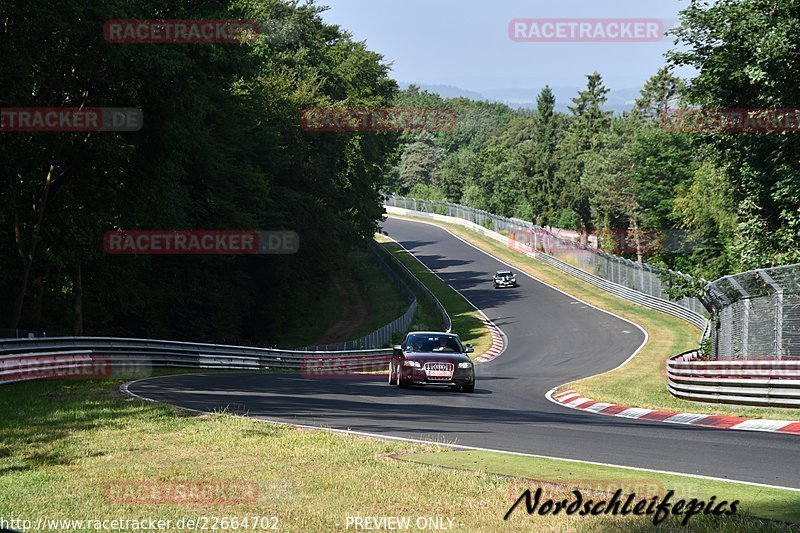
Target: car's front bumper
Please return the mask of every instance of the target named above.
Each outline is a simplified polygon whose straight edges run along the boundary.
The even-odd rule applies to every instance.
[[[401,379],[409,383],[416,384],[454,386],[472,385],[475,381],[475,377],[474,368],[464,369],[456,368],[451,378],[447,379],[432,378],[428,376],[424,369],[420,369],[411,367],[404,367],[401,371]]]

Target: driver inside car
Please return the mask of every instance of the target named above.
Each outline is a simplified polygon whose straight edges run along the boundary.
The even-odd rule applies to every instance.
[[[413,350],[413,352],[419,353],[423,352],[424,344],[422,340],[418,339],[413,342],[413,346],[409,346],[409,350]]]
[[[447,337],[440,337],[439,339],[438,346],[432,350],[438,352],[447,351],[453,351],[452,346],[449,341],[450,339]]]

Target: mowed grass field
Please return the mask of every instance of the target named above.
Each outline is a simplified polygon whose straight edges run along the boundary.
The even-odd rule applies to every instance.
[[[684,401],[673,396],[666,389],[666,362],[669,357],[698,347],[701,331],[688,323],[666,314],[643,307],[614,296],[533,258],[529,257],[479,233],[458,225],[438,222],[433,222],[465,240],[538,279],[590,304],[632,321],[647,331],[649,339],[636,356],[626,365],[606,374],[584,379],[565,385],[596,401],[614,403],[634,407],[703,414],[717,414],[766,419],[789,420],[800,420],[800,411],[789,409],[750,407]]]
[[[653,517],[529,516],[522,505],[504,522],[503,517],[524,488],[541,486],[555,493],[554,482],[589,490],[598,478],[632,489],[643,482],[672,488],[677,480],[612,468],[601,470],[576,463],[470,452],[452,452],[440,446],[386,441],[271,424],[226,414],[196,415],[120,395],[118,380],[94,381],[63,380],[0,386],[0,512],[2,518],[40,519],[171,519],[275,517],[280,531],[346,531],[349,517],[404,517],[413,521],[431,518],[452,526],[450,531],[650,531]],[[735,484],[695,485],[681,477],[687,483],[677,488],[679,497],[700,497],[713,492],[721,499],[751,498],[754,513],[797,522],[800,499],[797,492],[757,490]],[[226,503],[193,503],[174,498],[161,504],[152,488],[173,483],[205,483],[257,486],[254,497]],[[753,516],[745,504],[745,511],[729,517],[695,516],[684,529],[674,517],[660,526],[661,531],[792,531],[791,526]],[[150,487],[130,502],[112,488],[122,485]]]

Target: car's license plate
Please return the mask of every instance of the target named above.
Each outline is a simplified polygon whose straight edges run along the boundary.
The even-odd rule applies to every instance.
[[[453,374],[453,365],[445,363],[430,363],[425,366],[427,376],[430,378],[443,379],[451,379]]]

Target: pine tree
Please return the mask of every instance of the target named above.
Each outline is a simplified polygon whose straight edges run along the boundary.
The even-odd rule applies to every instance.
[[[602,110],[602,106],[607,100],[606,94],[610,91],[603,84],[601,76],[597,71],[587,76],[587,89],[579,92],[578,96],[572,99],[574,106],[568,106],[573,115],[563,143],[559,151],[559,167],[558,180],[564,184],[560,196],[560,204],[574,213],[577,219],[582,242],[587,243],[588,233],[593,227],[593,223],[589,197],[589,190],[584,181],[584,165],[583,156],[589,151],[598,148],[601,141],[601,134],[609,128],[611,112]]]
[[[634,112],[643,118],[652,120],[661,117],[671,109],[675,108],[685,87],[685,81],[671,74],[668,67],[663,67],[646,82],[634,106]]]

